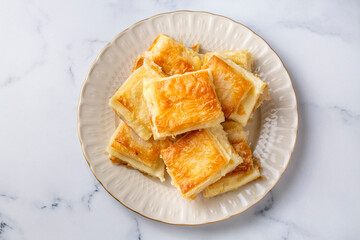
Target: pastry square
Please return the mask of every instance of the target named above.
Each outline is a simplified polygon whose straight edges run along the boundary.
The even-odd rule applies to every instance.
[[[209,185],[215,182],[235,168],[239,164],[243,161],[230,144],[220,124],[218,126],[188,133],[169,147],[161,151],[161,155],[165,163],[168,172],[172,179],[172,184],[177,187],[182,196],[187,199],[195,199],[197,195]]]
[[[259,106],[260,100],[260,96],[264,93],[268,86],[266,83],[261,80],[259,76],[248,71],[227,58],[223,55],[217,54],[213,54],[203,66],[204,69],[210,69],[212,73],[216,92],[223,109],[225,117],[236,121],[245,126],[253,111]]]
[[[161,139],[168,136],[174,136],[186,132],[199,129],[212,127],[224,121],[224,116],[213,86],[212,80],[212,76],[209,70],[201,70],[199,71],[182,74],[164,78],[145,79],[143,85],[144,88],[143,93],[148,105],[151,115],[151,123],[154,139]]]
[[[110,159],[113,163],[120,164],[136,169],[153,177],[159,178],[161,181],[165,181],[164,174],[164,164],[160,157],[160,153],[161,149],[169,146],[170,144],[169,140],[160,141],[156,141],[151,138],[147,141],[141,138],[128,126],[121,120],[120,123],[116,130],[112,136],[109,144],[107,149]]]
[[[152,136],[152,132],[150,122],[150,116],[148,108],[145,100],[143,96],[143,79],[150,78],[160,78],[165,76],[161,71],[160,67],[150,61],[145,60],[141,67],[134,71],[118,90],[115,93],[111,99],[110,98],[109,104],[121,119],[127,123],[142,139],[148,140]]]
[[[143,63],[143,59],[147,58],[153,61],[162,68],[162,70],[166,75],[171,76],[177,74],[181,74],[192,71],[200,70],[202,63],[202,59],[200,55],[195,51],[185,46],[181,43],[169,37],[164,34],[159,34],[155,40],[146,52],[139,56],[135,61],[133,71],[140,67]],[[196,50],[196,45],[194,45],[194,49]]]
[[[230,172],[216,182],[208,186],[203,192],[203,197],[210,198],[223,193],[237,189],[242,186],[260,177],[260,169],[261,171],[260,161],[252,156],[251,150],[246,139],[247,138],[246,133],[242,130],[242,126],[238,123],[233,121],[228,120],[222,124],[224,130],[227,134],[229,141],[235,150],[242,158],[243,162],[237,166],[234,170]]]
[[[253,72],[254,64],[254,57],[247,49],[243,49],[241,50],[227,51],[223,51],[209,52],[205,54],[204,61],[204,65],[209,60],[211,56],[215,54],[219,54],[224,56],[232,61],[237,64],[241,66],[247,70],[251,72]]]

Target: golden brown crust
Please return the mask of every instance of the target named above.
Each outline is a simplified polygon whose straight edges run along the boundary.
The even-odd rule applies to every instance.
[[[229,141],[230,143],[238,154],[242,157],[243,161],[243,162],[236,167],[232,172],[228,173],[225,177],[240,174],[244,174],[249,172],[253,170],[253,166],[252,153],[249,145],[246,139],[245,134],[242,129],[241,125],[239,123],[232,121],[228,120],[222,124],[225,132],[227,132]]]
[[[261,164],[260,159],[259,159],[255,157],[253,157],[252,160],[253,160],[253,164],[254,168],[258,169],[261,173],[262,170],[262,168]]]
[[[163,146],[160,144],[166,144],[166,143],[158,141],[153,140],[152,138],[146,141],[137,136],[135,132],[128,126],[122,121],[116,131],[116,135],[114,140],[110,146],[118,151],[136,159],[140,159],[145,163],[152,165],[157,163],[159,159],[160,151]]]
[[[145,60],[145,63],[138,69],[132,73],[129,77],[123,84],[116,92],[110,100],[109,103],[110,105],[121,119],[125,121],[129,126],[133,128],[136,133],[142,138],[146,140],[150,138],[152,134],[149,111],[145,100],[143,94],[143,79],[150,78],[158,77],[160,78],[165,76],[161,71],[160,67],[156,65],[152,62]]]
[[[208,179],[212,175],[223,167],[228,162],[220,153],[205,130],[200,131],[195,131],[188,133],[168,148],[161,151],[162,157],[175,182],[176,182],[183,194],[184,194]]]
[[[135,108],[134,109],[134,104],[127,96],[123,94],[124,95],[121,95],[117,96],[117,101],[122,104],[125,108],[131,112],[133,112]]]
[[[191,48],[192,50],[198,53],[200,48],[200,44],[198,43],[194,44],[191,46]]]
[[[123,166],[129,169],[136,169],[126,162],[120,159],[113,156],[111,156],[110,159],[113,164],[118,164]],[[150,174],[143,171],[139,171],[145,176],[148,176],[156,178],[156,177]]]
[[[237,112],[239,115],[243,115],[246,114],[244,106],[241,104],[240,104],[238,108]]]
[[[160,34],[155,40],[144,55],[153,61],[162,68],[164,73],[169,76],[177,74],[182,74],[187,72],[199,70],[201,67],[201,59],[198,53],[186,47],[182,44],[171,38],[170,38],[163,34]],[[140,58],[135,65],[137,66],[142,63]]]
[[[231,114],[237,111],[240,102],[245,96],[252,86],[252,83],[248,81],[231,66],[227,64],[224,60],[219,57],[213,54],[211,57],[203,67],[205,69],[210,69],[212,73],[216,92],[222,107],[225,117],[229,118]]]
[[[153,116],[153,124],[156,125],[158,133],[167,132],[176,132],[181,130],[185,130],[190,127],[211,121],[222,116],[221,106],[217,98],[211,82],[211,77],[208,71],[198,71],[196,72],[174,76],[151,84],[155,84],[155,95],[156,103],[159,108],[156,116]]]
[[[110,161],[114,164],[118,164],[123,166],[129,169],[134,169],[133,167],[126,162],[120,159],[115,157],[116,156],[110,156]]]
[[[226,192],[235,190],[244,185],[255,180],[260,179],[265,179],[260,175],[261,168],[259,160],[255,158],[252,159],[254,166],[251,171],[246,172],[242,172],[221,178],[220,180],[208,186],[203,192],[203,196],[207,198],[210,198]]]
[[[243,163],[239,164],[233,171],[225,175],[228,176],[235,175],[240,173],[244,173],[243,174],[251,171],[253,167],[252,162],[252,155],[251,150],[246,140],[244,139],[236,143],[232,143],[232,145],[237,153],[243,158]]]
[[[143,54],[141,55],[135,59],[133,68],[131,72],[133,72],[142,66],[144,62],[144,56]]]
[[[207,187],[203,192],[203,196],[207,198],[213,197],[220,194],[237,189],[241,186],[246,184],[259,178],[260,176],[261,167],[260,162],[257,158],[253,157],[249,146],[247,142],[246,137],[247,133],[242,130],[241,124],[234,121],[226,120],[222,125],[224,130],[227,134],[229,141],[232,145],[235,150],[242,158],[243,162],[237,166],[234,170],[228,173],[220,179]]]
[[[253,72],[254,62],[254,56],[246,49],[241,49],[243,50],[227,51],[223,51],[209,52],[205,54],[204,61],[204,65],[212,55],[216,54],[220,54],[224,56],[232,61],[238,65],[242,66],[242,67],[251,72]]]

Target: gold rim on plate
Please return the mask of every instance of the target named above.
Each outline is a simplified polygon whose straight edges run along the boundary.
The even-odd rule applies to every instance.
[[[202,225],[219,222],[230,218],[240,214],[248,209],[257,203],[266,196],[268,192],[272,190],[277,183],[288,166],[295,148],[297,140],[298,135],[299,121],[298,105],[297,100],[296,93],[292,83],[292,80],[281,58],[280,57],[263,38],[246,26],[230,18],[221,15],[203,11],[178,10],[178,11],[167,12],[158,14],[148,18],[142,20],[135,23],[118,34],[102,49],[93,62],[90,67],[87,73],[84,81],[81,88],[79,100],[78,105],[77,117],[78,135],[84,157],[92,172],[95,177],[105,190],[115,199],[124,206],[130,210],[146,218],[159,222],[171,225],[190,226],[195,226]],[[90,163],[85,155],[84,148],[80,134],[79,113],[80,103],[84,85],[88,77],[90,71],[95,63],[106,48],[116,39],[122,34],[137,25],[143,22],[158,16],[176,13],[178,12],[191,13],[200,13],[213,15],[213,16],[225,18],[231,21],[244,27],[263,40],[268,46],[276,55],[279,58],[282,65],[289,77],[293,91],[295,95],[296,108],[297,116],[297,126],[295,139],[294,146],[292,150],[288,161],[284,169],[277,180],[262,197],[258,198],[255,202],[243,210],[237,213],[222,219],[198,224],[181,224],[171,223],[151,218],[142,214],[127,206],[114,196],[103,184],[97,177],[94,172]]]

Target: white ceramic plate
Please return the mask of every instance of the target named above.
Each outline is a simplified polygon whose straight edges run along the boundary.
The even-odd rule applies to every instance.
[[[264,40],[246,27],[225,17],[203,12],[179,11],[157,15],[137,23],[119,34],[102,50],[90,68],[82,88],[80,98],[78,110],[78,126],[79,136],[84,154],[93,173],[106,190],[116,199],[131,210],[151,219],[171,224],[194,225],[220,221],[242,212],[260,200],[277,182],[287,166],[295,145],[298,126],[298,117],[296,96],[288,73],[279,57]],[[176,188],[171,185],[169,175],[164,183],[150,177],[145,176],[138,171],[111,164],[104,152],[109,139],[115,128],[117,120],[113,111],[108,105],[108,100],[116,90],[128,77],[135,58],[147,49],[159,33],[164,33],[178,40],[182,40],[186,46],[190,46],[198,41],[201,45],[201,51],[248,49],[256,56],[255,70],[269,85],[271,100],[265,102],[255,113],[252,122],[248,128],[251,132],[250,143],[256,157],[260,158],[263,168],[262,174],[266,179],[251,183],[239,189],[208,200],[199,195],[194,201],[189,202],[181,197]]]

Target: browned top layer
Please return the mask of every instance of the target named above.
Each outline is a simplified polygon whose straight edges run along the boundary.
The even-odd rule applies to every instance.
[[[230,176],[235,175],[241,173],[246,173],[252,170],[253,166],[252,161],[252,155],[251,150],[246,140],[244,138],[236,143],[232,143],[232,145],[237,153],[243,158],[243,162],[236,167],[233,171],[227,174],[226,175],[226,176]]]
[[[118,127],[116,131],[117,131],[115,139],[111,144],[111,147],[115,148],[119,152],[123,153],[128,156],[141,159],[146,164],[151,164],[149,165],[155,164],[159,160],[160,150],[168,145],[167,141],[156,141],[152,139],[146,141],[142,139],[128,126],[123,122],[121,122]]]
[[[216,92],[222,107],[225,117],[229,118],[231,114],[237,110],[237,107],[242,99],[252,86],[251,82],[248,81],[239,73],[232,67],[223,60],[214,54],[203,67],[205,69],[210,69],[212,73]]]
[[[174,179],[173,179],[179,186],[183,194],[184,194],[208,179],[212,175],[223,167],[228,162],[219,152],[205,130],[200,131],[195,131],[188,133],[168,148],[161,151],[161,154],[167,167]]]
[[[201,59],[199,55],[194,51],[186,47],[181,43],[160,33],[149,48],[147,52],[146,52],[135,60],[133,71],[140,67],[143,63],[144,56],[150,59],[160,66],[165,74],[169,76],[177,74],[182,74],[186,72],[195,71],[201,69]]]
[[[211,79],[208,71],[198,71],[192,73],[171,77],[161,81],[155,82],[155,94],[157,103],[159,107],[159,112],[154,121],[159,133],[168,131],[173,132],[182,130],[192,126],[207,122],[222,116],[221,107],[211,83]]]
[[[243,161],[243,162],[236,167],[232,172],[228,173],[225,177],[228,176],[232,176],[238,174],[244,174],[250,172],[253,168],[253,159],[251,150],[249,145],[246,139],[246,135],[244,131],[243,133],[242,127],[240,124],[234,121],[233,121],[228,120],[223,123],[222,124],[224,131],[228,134],[228,138],[230,143],[233,147],[236,152],[242,157]]]

